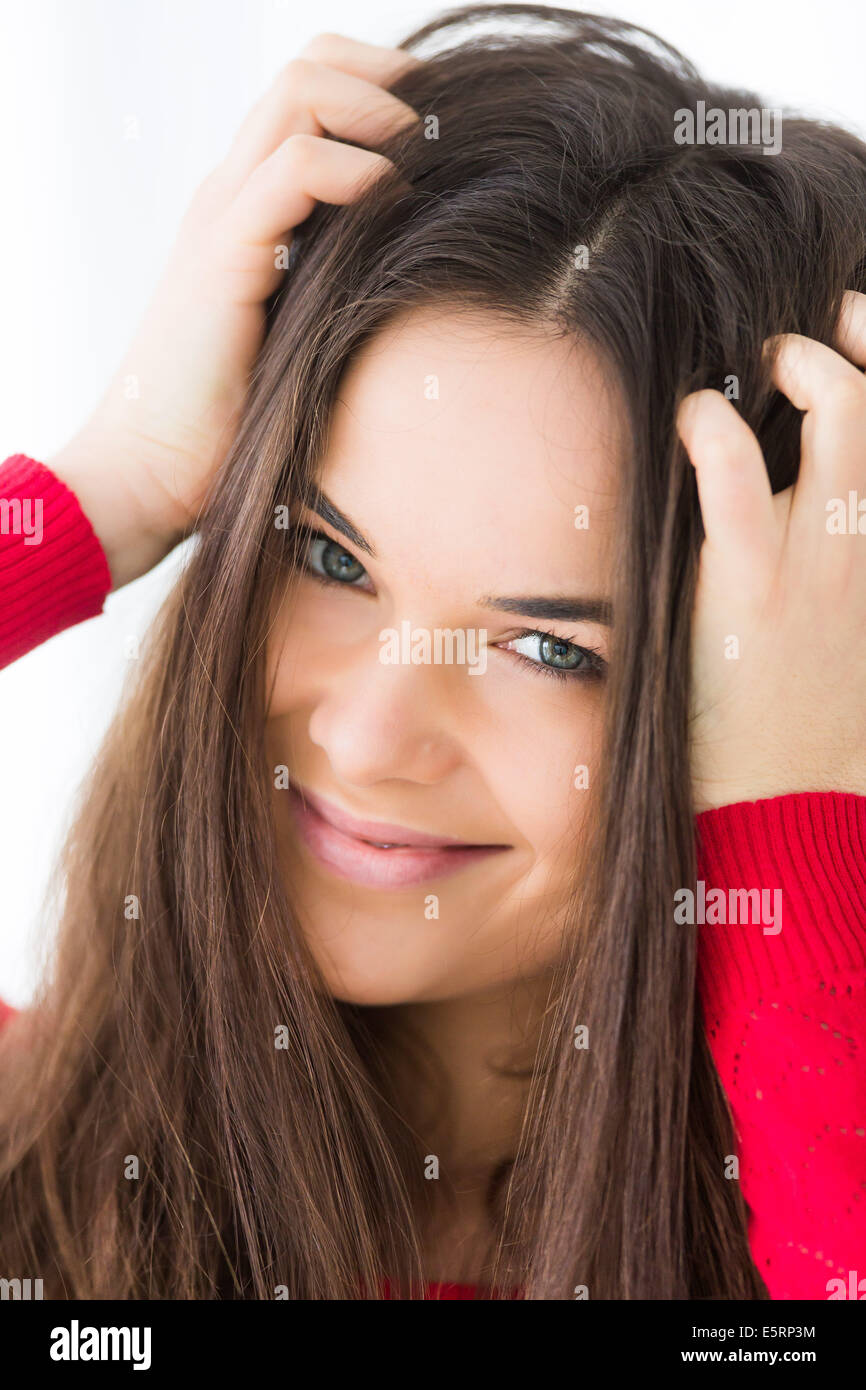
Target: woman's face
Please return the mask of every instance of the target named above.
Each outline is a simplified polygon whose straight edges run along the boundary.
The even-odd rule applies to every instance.
[[[597,776],[609,640],[609,597],[618,464],[624,446],[623,415],[589,351],[569,340],[522,331],[494,316],[448,313],[444,308],[409,311],[367,346],[344,375],[320,472],[321,510],[298,513],[317,534],[305,549],[309,570],[280,610],[269,640],[267,737],[280,856],[306,937],[334,997],[365,1005],[446,999],[489,990],[544,971],[556,960],[590,782]],[[280,766],[288,767],[292,787],[278,786]]]

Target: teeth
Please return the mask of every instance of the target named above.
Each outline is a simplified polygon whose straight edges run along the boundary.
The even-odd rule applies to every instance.
[[[374,842],[369,842],[376,847],[384,849],[388,849],[398,847],[406,847],[401,845],[395,844],[384,843]]]

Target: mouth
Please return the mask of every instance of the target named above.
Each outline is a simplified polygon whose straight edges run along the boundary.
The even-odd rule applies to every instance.
[[[289,789],[291,811],[302,841],[316,860],[338,878],[378,889],[398,889],[450,876],[512,846],[503,844],[477,844],[447,836],[439,836],[384,822],[361,820],[306,789],[292,783]]]

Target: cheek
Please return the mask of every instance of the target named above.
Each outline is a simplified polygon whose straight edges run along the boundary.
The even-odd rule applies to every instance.
[[[283,607],[278,614],[270,629],[267,644],[265,686],[270,716],[277,716],[285,713],[290,709],[295,698],[295,690],[299,667],[297,655],[298,644],[292,614]]]
[[[334,603],[330,596],[309,581],[301,581],[296,594],[279,605],[269,631],[266,660],[266,690],[269,695],[269,710],[272,715],[287,713],[295,706],[308,700],[324,674],[337,668],[341,650],[347,650],[353,632],[342,605]]]
[[[509,739],[509,759],[500,761],[501,774],[496,793],[532,850],[531,889],[550,892],[572,884],[575,846],[585,832],[591,793],[600,775],[604,709],[603,687],[592,687],[546,711],[547,719],[536,718],[528,735],[522,723]]]

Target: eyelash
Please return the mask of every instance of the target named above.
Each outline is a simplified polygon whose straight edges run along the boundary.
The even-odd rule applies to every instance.
[[[514,641],[527,637],[549,638],[553,641],[560,641],[576,648],[586,660],[585,665],[571,670],[563,670],[532,659],[521,653],[512,651],[508,654],[532,670],[546,676],[551,676],[560,681],[578,680],[589,681],[598,681],[603,679],[607,670],[607,662],[597,650],[574,642],[568,638],[559,638],[554,634],[536,629],[525,629],[509,640]]]
[[[537,629],[524,629],[508,640],[513,642],[529,637],[549,638],[552,642],[560,641],[576,648],[586,659],[586,665],[570,670],[563,670],[532,659],[522,653],[511,651],[509,655],[534,672],[562,681],[577,680],[597,682],[604,679],[608,664],[599,651],[573,642],[568,638],[559,638],[553,633]],[[347,589],[358,587],[353,584],[347,584],[314,570],[305,559],[301,563],[305,574],[325,587]],[[321,530],[309,531],[306,537],[308,544],[321,540],[339,547],[357,563],[361,563],[352,553],[329,535]]]

